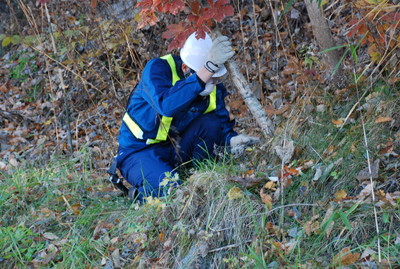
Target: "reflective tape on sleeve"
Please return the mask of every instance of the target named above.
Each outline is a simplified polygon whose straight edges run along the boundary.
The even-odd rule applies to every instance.
[[[203,112],[205,113],[203,114],[208,113],[216,109],[216,86],[214,86],[214,89],[209,96],[209,105],[205,112]]]
[[[129,129],[135,137],[139,139],[143,139],[143,132],[139,126],[134,122],[127,112],[124,115],[123,120]]]

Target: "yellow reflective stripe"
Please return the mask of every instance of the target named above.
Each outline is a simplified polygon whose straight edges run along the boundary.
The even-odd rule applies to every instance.
[[[148,145],[157,143],[162,142],[157,140],[151,139],[147,139],[146,141],[146,145],[147,143]]]
[[[173,119],[174,118],[170,117],[163,116],[160,123],[156,138],[154,139],[160,141],[165,141],[167,138],[168,133],[171,125],[171,123]]]
[[[139,126],[134,122],[127,112],[124,115],[123,120],[129,129],[133,134],[136,138],[141,139],[143,139],[143,132]]]
[[[162,56],[161,59],[167,60],[168,63],[171,69],[172,75],[172,85],[174,85],[180,78],[177,73],[176,69],[176,65],[172,55],[171,54],[167,54],[169,55]]]
[[[216,109],[216,86],[214,86],[214,89],[209,96],[210,99],[208,108],[206,110],[203,114],[208,113]]]
[[[163,116],[160,123],[156,138],[154,139],[147,139],[146,144],[153,144],[161,142],[166,140],[167,138],[171,123],[173,118],[171,117],[167,117]]]

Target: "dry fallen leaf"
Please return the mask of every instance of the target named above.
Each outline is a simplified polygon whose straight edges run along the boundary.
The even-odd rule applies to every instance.
[[[227,179],[230,181],[235,182],[241,185],[246,188],[249,188],[258,185],[263,181],[266,179],[262,178],[258,178],[248,177],[243,178],[239,177],[231,177]]]
[[[346,197],[347,197],[347,192],[344,190],[338,190],[335,194],[335,199],[337,200],[341,200]]]
[[[317,221],[314,221],[313,220],[306,222],[306,224],[304,226],[304,230],[308,236],[311,236],[312,233],[318,233],[320,225],[321,224]]]
[[[121,268],[121,259],[119,251],[119,249],[116,249],[112,252],[111,257],[113,262],[114,268]]]
[[[19,163],[15,158],[11,157],[9,160],[9,164],[13,166],[14,167],[18,167]]]
[[[276,152],[279,157],[282,161],[284,163],[289,163],[293,156],[293,155],[295,148],[293,142],[294,141],[290,141],[284,146],[276,146],[275,149]]]
[[[49,240],[59,240],[59,237],[53,233],[49,232],[45,232],[44,234],[43,232],[43,237],[44,237]]]
[[[322,175],[322,171],[321,167],[318,167],[316,170],[316,172],[312,180],[314,181],[318,181]]]
[[[268,181],[264,186],[265,190],[266,189],[276,190],[275,185],[276,187],[276,183],[273,181]]]
[[[332,123],[337,127],[341,127],[343,125],[344,121],[343,119],[340,119],[336,120],[332,120]]]
[[[80,210],[82,206],[80,203],[75,203],[71,205],[72,211],[73,209],[73,213],[74,215],[78,215],[82,212]]]
[[[363,252],[360,258],[363,259],[373,255],[376,254],[376,251],[373,250],[367,247]]]
[[[0,161],[0,170],[6,170],[7,165],[3,162]]]
[[[104,257],[102,257],[101,264],[102,265],[104,266],[107,262],[107,259]]]
[[[375,123],[380,123],[391,122],[393,119],[390,117],[378,117],[375,121]]]
[[[371,175],[373,180],[374,179],[378,178],[379,174],[378,175],[379,165],[380,160],[378,159],[369,165],[371,166],[371,173],[370,175],[368,166],[359,172],[357,176],[356,175],[356,179],[361,180],[363,180],[370,179]]]
[[[372,184],[371,183],[366,186],[365,186],[363,190],[362,189],[359,195],[357,195],[357,198],[360,198],[360,200],[364,199],[371,195],[373,188]]]
[[[360,253],[352,253],[349,247],[347,247],[343,249],[342,248],[341,252],[336,255],[335,256],[332,260],[332,264],[333,266],[342,265],[351,265],[355,263],[360,257]]]
[[[243,197],[244,196],[243,192],[240,188],[236,187],[232,187],[229,191],[227,195],[229,199],[230,200],[239,199]]]
[[[269,210],[272,208],[272,199],[271,195],[265,193],[265,189],[263,188],[261,188],[260,193],[261,200],[262,200],[265,205],[266,205]]]
[[[57,255],[58,251],[58,249],[55,245],[51,244],[46,247],[46,248],[42,250],[37,254],[35,258],[32,262],[36,268],[38,268],[42,265],[45,265],[52,261]]]

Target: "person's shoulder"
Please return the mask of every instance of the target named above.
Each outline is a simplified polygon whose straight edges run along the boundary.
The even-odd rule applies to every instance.
[[[168,68],[168,64],[166,60],[162,59],[159,56],[158,58],[154,58],[152,59],[146,64],[145,69],[162,68]]]

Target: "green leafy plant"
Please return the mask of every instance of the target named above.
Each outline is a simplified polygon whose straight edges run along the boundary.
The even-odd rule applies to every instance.
[[[38,235],[28,228],[24,227],[23,223],[15,227],[0,227],[0,248],[4,258],[7,259],[12,257],[16,258],[20,260],[20,262],[27,261],[31,261],[37,251],[42,249],[45,247],[44,242],[35,242],[34,238],[38,236]]]

